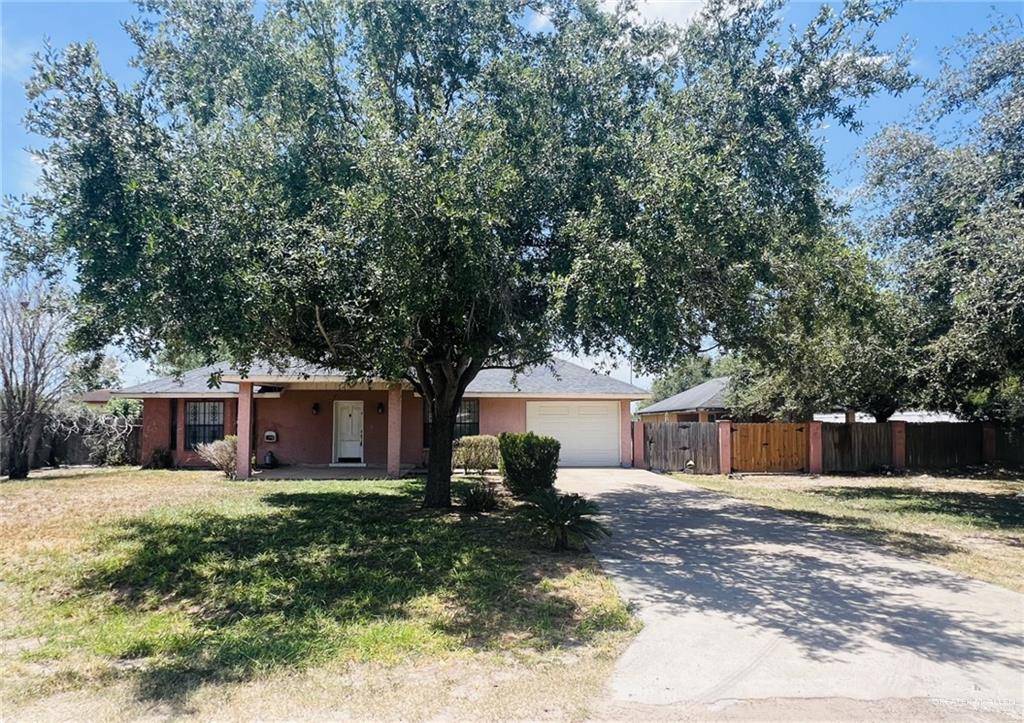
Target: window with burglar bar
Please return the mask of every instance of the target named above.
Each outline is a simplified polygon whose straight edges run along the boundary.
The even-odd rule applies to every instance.
[[[194,449],[198,444],[216,441],[224,437],[224,401],[219,401],[186,401],[185,439],[186,449]]]
[[[464,436],[473,436],[479,434],[479,399],[463,399],[457,411],[454,429],[454,439],[458,439]],[[430,434],[432,421],[429,404],[424,399],[424,436],[423,447],[430,448]]]

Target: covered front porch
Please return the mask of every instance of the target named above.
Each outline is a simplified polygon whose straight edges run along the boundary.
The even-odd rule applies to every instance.
[[[398,383],[378,383],[356,386],[294,382],[281,385],[278,392],[271,391],[259,380],[239,380],[237,409],[238,475],[241,479],[256,476],[262,479],[363,479],[402,476],[405,471],[421,466],[424,454],[422,439],[422,406],[411,390]],[[270,456],[276,465],[262,464]]]

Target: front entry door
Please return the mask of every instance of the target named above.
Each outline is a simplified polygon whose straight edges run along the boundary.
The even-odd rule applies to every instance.
[[[363,463],[363,401],[334,401],[334,430],[333,463]]]

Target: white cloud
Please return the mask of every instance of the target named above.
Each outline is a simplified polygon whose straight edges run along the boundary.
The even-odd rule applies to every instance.
[[[0,51],[0,67],[4,79],[22,80],[27,79],[32,66],[33,56],[37,49],[32,45],[24,43],[13,43],[4,37]]]
[[[641,18],[650,22],[660,21],[681,26],[688,25],[700,11],[705,4],[704,0],[638,0],[636,11]],[[608,11],[614,10],[616,4],[615,0],[602,0],[602,7]]]
[[[42,161],[38,156],[27,151],[23,150],[18,152],[14,160],[9,167],[5,166],[0,177],[0,193],[5,194],[19,195],[34,191],[39,178],[42,172]]]

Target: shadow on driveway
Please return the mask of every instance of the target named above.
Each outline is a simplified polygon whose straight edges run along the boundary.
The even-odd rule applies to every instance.
[[[1023,684],[1022,647],[1024,596],[887,552],[876,546],[782,514],[640,470],[563,470],[558,485],[598,501],[614,536],[593,549],[626,596],[636,604],[646,628],[619,664],[612,690],[620,698],[650,703],[756,697],[843,697],[868,699],[926,697],[987,701],[1004,710],[1020,710]]]

